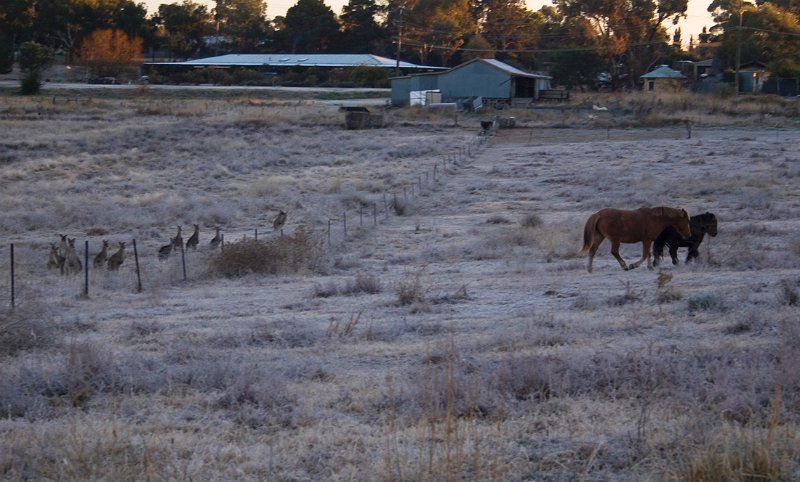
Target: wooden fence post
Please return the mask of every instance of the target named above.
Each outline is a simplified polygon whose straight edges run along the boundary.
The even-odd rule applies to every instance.
[[[138,254],[136,242],[135,237],[132,241],[133,245],[134,255],[135,266],[135,270],[137,278],[137,292],[142,292],[142,286],[140,270]]]

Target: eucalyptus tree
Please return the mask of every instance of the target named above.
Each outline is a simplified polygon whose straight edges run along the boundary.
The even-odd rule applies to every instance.
[[[159,34],[165,41],[173,55],[180,58],[187,58],[200,52],[204,46],[204,38],[214,33],[213,17],[206,6],[196,3],[191,0],[185,0],[180,4],[176,3],[170,4],[160,4],[157,14],[153,19],[159,30]]]
[[[263,50],[270,47],[266,44],[270,30],[266,15],[267,9],[267,3],[263,0],[215,0],[216,4],[214,9],[217,33],[224,37],[228,46],[232,49],[241,52],[253,52]]]
[[[478,31],[477,23],[471,12],[471,5],[469,0],[419,0],[410,3],[410,8],[405,8],[402,23],[403,43],[416,52],[420,64],[439,63],[443,65],[448,65],[453,57],[465,43],[468,36]]]
[[[338,45],[339,50],[344,52],[373,53],[389,54],[391,39],[389,30],[385,25],[381,25],[379,21],[385,14],[387,6],[375,0],[350,0],[343,8],[339,18],[342,30],[341,40]]]
[[[306,53],[325,52],[335,48],[339,40],[340,32],[340,24],[333,11],[321,0],[299,0],[296,4],[288,9],[286,15],[282,20],[280,29],[275,34],[277,49],[291,52]]]
[[[530,11],[522,0],[483,0],[479,3],[480,11],[480,34],[493,48],[495,58],[505,61],[526,64],[532,63],[530,52],[538,46],[538,33],[542,25],[541,16]]]
[[[632,87],[640,75],[645,73],[647,66],[652,65],[665,55],[663,50],[668,44],[668,38],[664,24],[667,20],[675,23],[684,16],[688,5],[687,0],[556,0],[556,5],[568,17],[582,17],[589,21],[598,34],[598,39],[606,59],[608,69],[611,73],[616,84],[623,82]]]

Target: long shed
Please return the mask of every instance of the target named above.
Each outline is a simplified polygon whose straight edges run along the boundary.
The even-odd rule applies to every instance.
[[[442,102],[460,102],[480,97],[489,103],[501,103],[509,105],[526,104],[533,100],[538,99],[541,92],[550,89],[551,76],[526,72],[494,59],[474,59],[441,73],[424,73],[392,78],[392,101],[395,106],[408,106],[415,92],[437,90],[441,93]]]

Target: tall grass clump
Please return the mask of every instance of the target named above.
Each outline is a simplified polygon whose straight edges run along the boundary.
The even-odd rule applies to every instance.
[[[715,432],[700,446],[690,446],[686,448],[687,454],[678,462],[667,480],[675,480],[697,482],[755,481],[759,480],[780,481],[796,480],[800,455],[800,439],[796,425],[791,423],[784,425],[779,424],[781,397],[781,387],[777,386],[770,403],[771,412],[766,428],[754,427],[744,427],[725,424]]]
[[[54,338],[53,322],[52,315],[40,305],[30,304],[14,309],[7,309],[0,311],[0,356],[12,356],[22,351],[45,347],[52,343]]]
[[[226,244],[223,251],[215,258],[211,260],[210,267],[212,272],[225,277],[237,277],[249,274],[286,274],[309,270],[313,271],[319,269],[323,261],[323,251],[320,241],[314,237],[312,232],[301,228],[292,234],[268,240],[245,239],[238,242]]]

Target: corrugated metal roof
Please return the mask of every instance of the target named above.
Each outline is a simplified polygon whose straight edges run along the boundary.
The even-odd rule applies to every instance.
[[[249,67],[264,66],[295,66],[318,67],[350,67],[365,66],[383,68],[395,68],[397,64],[396,60],[370,54],[228,54],[225,55],[181,62],[169,63],[176,65],[199,66],[215,66],[226,67],[245,66]],[[399,68],[436,68],[400,61]]]
[[[684,77],[681,73],[677,71],[672,69],[665,65],[662,65],[648,73],[641,76],[641,78],[647,79],[660,78],[674,78],[679,79]]]
[[[456,70],[471,63],[478,62],[484,63],[502,71],[507,73],[512,76],[521,77],[534,78],[551,79],[552,77],[548,75],[531,73],[523,71],[512,66],[495,59],[473,59],[450,70]]]

